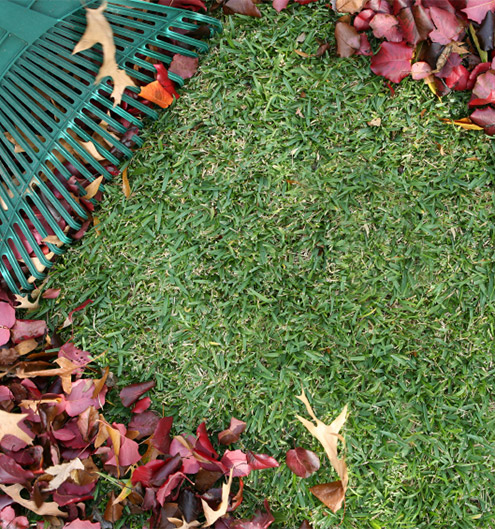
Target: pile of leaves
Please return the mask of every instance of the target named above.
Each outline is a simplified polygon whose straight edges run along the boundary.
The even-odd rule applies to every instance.
[[[471,91],[469,107],[472,111],[470,116],[453,122],[463,128],[483,130],[489,135],[495,135],[495,0],[333,0],[332,7],[344,16],[339,18],[335,30],[338,56],[345,57],[356,55],[371,56],[371,70],[394,83],[399,83],[410,74],[414,80],[424,80],[436,96],[443,96],[452,91]],[[273,0],[273,6],[278,12],[287,6],[289,0]],[[310,3],[317,0],[295,0],[299,3]],[[380,41],[378,50],[373,53],[373,45]]]
[[[0,292],[0,456],[0,528],[25,529],[29,526],[26,510],[41,517],[37,527],[100,529],[104,522],[116,522],[127,508],[133,514],[147,514],[148,527],[168,529],[213,526],[217,529],[266,529],[274,520],[265,502],[265,512],[258,512],[249,520],[235,519],[233,512],[243,501],[243,478],[255,470],[278,467],[277,461],[269,455],[226,449],[221,456],[211,442],[204,423],[200,424],[195,435],[171,435],[173,417],[162,417],[150,408],[151,398],[143,395],[155,386],[153,381],[129,385],[119,392],[124,408],[131,408],[127,424],[107,421],[103,414],[107,393],[117,383],[107,367],[99,376],[90,376],[91,356],[70,342],[62,343],[57,333],[49,335],[46,321],[18,319],[10,295]],[[99,512],[96,501],[89,509],[98,481],[104,478],[121,489],[111,493],[104,513]],[[233,418],[229,428],[218,434],[218,446],[235,444],[247,424]]]

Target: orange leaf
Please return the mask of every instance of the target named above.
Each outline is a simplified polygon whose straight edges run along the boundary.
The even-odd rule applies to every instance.
[[[174,99],[172,95],[157,81],[153,81],[147,85],[142,87],[139,95],[144,98],[158,105],[163,108],[167,108],[172,103]]]
[[[483,130],[483,127],[481,127],[472,122],[470,118],[469,117],[465,117],[457,120],[452,120],[445,118],[441,119],[441,121],[459,126],[460,127],[467,130]]]

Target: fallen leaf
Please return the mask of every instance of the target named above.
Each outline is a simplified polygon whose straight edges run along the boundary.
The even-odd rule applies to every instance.
[[[340,57],[349,57],[355,54],[357,50],[359,50],[361,43],[360,37],[356,29],[345,20],[339,20],[335,27],[335,36],[337,43],[337,52]],[[343,19],[347,19],[349,17],[342,17]]]
[[[131,190],[128,178],[127,176],[128,168],[126,167],[122,172],[122,186],[124,195],[127,199],[129,198],[131,194]]]
[[[240,436],[246,428],[247,424],[243,421],[241,421],[232,417],[231,419],[229,428],[223,431],[218,434],[218,440],[220,444],[224,445],[228,445],[238,441]]]
[[[16,376],[21,379],[39,377],[59,376],[62,381],[62,386],[65,393],[70,394],[72,389],[72,385],[71,376],[80,366],[74,363],[68,359],[63,357],[61,357],[54,360],[60,367],[56,368],[37,370],[26,370],[26,367],[29,367],[29,363],[25,362],[22,364],[26,364],[19,367],[16,372]]]
[[[86,194],[83,198],[88,200],[93,198],[98,192],[101,185],[104,177],[100,176],[94,180],[85,188]]]
[[[347,412],[347,406],[345,406],[337,418],[329,425],[327,425],[318,419],[314,413],[303,390],[302,394],[296,397],[303,402],[306,407],[308,413],[314,421],[314,423],[297,415],[296,417],[323,446],[332,466],[340,477],[340,479],[332,490],[333,492],[327,494],[325,504],[329,506],[333,512],[339,510],[344,500],[348,482],[348,474],[345,459],[338,457],[337,445],[338,439],[344,444],[344,439],[339,432],[346,420]]]
[[[367,0],[336,0],[336,11],[343,13],[355,13],[361,10]]]
[[[17,351],[20,356],[27,354],[31,352],[38,347],[38,343],[36,340],[32,339],[28,339],[22,341],[15,346],[16,351]]]
[[[155,381],[149,381],[147,382],[132,384],[122,389],[119,395],[123,405],[126,407],[129,407],[142,397],[142,395],[151,389],[155,387],[156,383]]]
[[[201,499],[202,504],[204,513],[206,518],[206,522],[204,527],[210,526],[227,513],[229,504],[229,496],[232,483],[233,474],[233,470],[231,469],[228,482],[223,484],[222,485],[222,491],[221,502],[219,506],[216,510],[213,510],[204,499]]]
[[[380,117],[378,117],[371,120],[372,121],[367,122],[368,126],[379,127],[380,127],[382,122]]]
[[[315,495],[318,499],[328,507],[335,513],[340,509],[345,498],[345,491],[340,480],[330,483],[316,485],[310,488],[311,493]]]
[[[300,447],[297,447],[288,451],[286,455],[286,464],[293,473],[302,478],[307,478],[317,471],[320,467],[320,461],[317,455],[313,452]]]
[[[174,99],[172,95],[161,85],[159,81],[155,80],[147,85],[143,86],[139,93],[140,96],[156,104],[162,108],[167,108],[172,103]]]
[[[27,294],[23,296],[16,294],[14,296],[17,303],[15,309],[25,309],[29,311],[35,310],[39,308],[39,300],[41,292],[40,290],[36,290],[31,293],[32,301],[29,300],[29,296]]]
[[[54,477],[49,483],[49,486],[43,490],[47,491],[51,491],[59,488],[61,484],[65,482],[68,479],[72,477],[77,470],[83,470],[85,469],[84,465],[78,457],[69,462],[51,466],[45,469],[44,472]]]
[[[228,0],[223,6],[223,10],[225,14],[238,14],[261,18],[261,13],[254,3],[250,0]]]
[[[447,123],[459,126],[460,127],[467,130],[483,130],[483,127],[480,126],[472,122],[470,118],[469,117],[465,117],[457,120],[455,120],[444,118],[440,119],[445,123]]]
[[[99,82],[106,77],[109,76],[113,79],[114,85],[113,91],[111,95],[114,100],[114,106],[120,104],[122,96],[126,87],[131,86],[136,86],[134,82],[123,69],[118,68],[115,56],[116,48],[113,37],[113,33],[110,25],[103,14],[107,6],[106,0],[101,6],[96,9],[92,9],[86,8],[86,13],[87,27],[82,37],[75,47],[72,53],[73,54],[83,51],[92,47],[99,42],[102,46],[103,50],[103,63],[95,79],[95,84]]]
[[[25,488],[19,484],[15,484],[10,486],[0,485],[0,489],[17,503],[22,506],[40,516],[58,516],[63,518],[67,516],[67,514],[59,510],[57,503],[53,502],[44,502],[38,507],[34,501],[24,499],[21,495],[21,491]]]
[[[168,521],[172,523],[176,526],[176,529],[189,529],[197,527],[198,527],[202,524],[198,521],[196,520],[190,521],[192,522],[187,522],[183,519],[173,518],[168,518]]]
[[[298,49],[295,49],[294,52],[300,56],[304,58],[308,58],[312,56],[311,55]]]
[[[112,524],[118,521],[122,516],[123,511],[124,507],[120,503],[116,501],[114,492],[112,491],[109,496],[109,499],[106,506],[103,517],[105,521],[112,523]],[[129,493],[133,490],[129,489]]]
[[[19,425],[28,415],[26,414],[10,413],[0,410],[0,441],[7,435],[12,435],[18,438],[23,441],[28,445],[32,444],[32,437],[19,427]]]
[[[481,23],[485,17],[488,11],[495,11],[495,0],[467,0],[466,6],[462,11],[466,14],[469,19],[474,21],[478,23]]]
[[[402,42],[398,43],[388,42],[383,42],[378,52],[371,58],[371,69],[375,74],[383,76],[393,82],[398,83],[408,75],[411,71],[411,62],[413,54],[413,49]]]
[[[170,65],[169,66],[168,71],[176,74],[180,76],[184,79],[188,79],[194,76],[198,69],[199,59],[196,57],[191,57],[179,54],[175,54]]]
[[[41,297],[44,299],[55,299],[60,295],[61,291],[61,289],[46,289],[48,290],[44,291]]]
[[[93,302],[90,298],[80,305],[71,311],[70,310],[69,314],[64,322],[62,326],[62,328],[64,328],[72,324],[73,320],[73,314],[77,312],[83,310],[87,305],[92,303]]]

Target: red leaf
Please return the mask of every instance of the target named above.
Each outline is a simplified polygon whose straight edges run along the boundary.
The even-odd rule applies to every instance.
[[[434,31],[434,26],[428,13],[420,3],[410,8],[406,8],[399,11],[397,17],[403,33],[405,41],[409,44],[416,46],[421,41],[425,40],[433,29]]]
[[[0,345],[3,345],[7,343],[10,339],[11,334],[9,329],[7,328],[0,328]]]
[[[179,98],[179,94],[176,92],[175,87],[173,82],[169,79],[167,70],[163,64],[159,63],[154,65],[157,72],[156,79],[160,84],[169,94],[173,96],[177,99]]]
[[[248,476],[252,470],[250,465],[247,462],[247,455],[240,450],[231,451],[227,450],[222,457],[221,462],[226,468],[226,473],[232,469],[233,469],[232,477],[241,477]]]
[[[467,89],[467,84],[469,76],[469,72],[462,64],[453,68],[451,74],[444,79],[448,87],[454,90],[459,91],[463,91]]]
[[[459,40],[460,34],[463,31],[464,27],[461,21],[456,16],[456,15],[445,10],[435,7],[431,7],[429,11],[432,20],[437,29],[430,32],[429,36],[432,41],[441,44],[446,45],[453,41]]]
[[[133,487],[140,483],[145,487],[151,487],[150,481],[155,472],[165,465],[165,460],[152,460],[145,464],[136,468],[132,474],[131,480]]]
[[[354,26],[357,31],[367,31],[370,27],[370,22],[375,15],[375,11],[368,9],[364,9],[354,18],[353,23]]]
[[[170,432],[172,425],[173,421],[173,417],[164,417],[158,421],[151,440],[151,445],[165,455],[169,453],[171,440],[170,437]]]
[[[399,22],[395,16],[390,14],[376,14],[370,22],[370,27],[372,28],[374,36],[379,39],[383,38],[390,42],[400,42],[403,40],[403,36],[399,26]]]
[[[22,484],[34,478],[34,474],[30,471],[24,469],[10,457],[4,454],[0,454],[0,484],[15,484],[17,483]]]
[[[467,5],[462,11],[466,14],[469,19],[474,21],[478,23],[481,23],[485,17],[488,11],[495,12],[495,0],[467,0]]]
[[[198,68],[199,60],[197,57],[192,57],[179,54],[175,54],[171,63],[169,67],[168,71],[180,75],[184,79],[188,79],[194,76]]]
[[[80,520],[80,518],[78,518],[66,524],[63,527],[63,529],[101,529],[101,525],[100,522],[97,522],[93,523],[88,520]]]
[[[418,61],[412,65],[411,72],[412,78],[415,80],[420,80],[426,78],[432,74],[432,70],[430,66],[427,62],[423,61]]]
[[[163,506],[166,500],[174,491],[180,487],[185,478],[184,474],[180,472],[171,475],[163,486],[157,491],[156,498],[159,504]]]
[[[66,396],[66,406],[65,411],[71,418],[79,415],[92,406],[97,409],[101,408],[105,403],[105,397],[107,390],[106,386],[103,387],[101,392],[93,399],[94,385],[94,381],[87,379],[80,379],[72,383],[72,390],[70,394]]]
[[[395,43],[383,42],[377,54],[372,57],[371,62],[371,69],[375,74],[383,76],[393,82],[398,83],[408,75],[411,71],[411,62],[413,54],[413,49],[409,47],[404,43]]]
[[[229,0],[223,5],[223,10],[225,14],[238,14],[250,16],[260,18],[261,14],[259,10],[254,3],[250,0]]]
[[[148,436],[152,435],[160,420],[159,416],[153,411],[148,410],[139,414],[135,414],[131,419],[128,425],[128,430],[133,430],[139,432],[139,435],[135,439],[141,439]]]
[[[469,107],[483,105],[493,103],[495,103],[495,70],[488,70],[487,72],[478,76],[474,87],[472,97],[469,103]]]
[[[11,330],[12,334],[11,337],[12,341],[16,344],[28,339],[34,339],[42,337],[47,331],[47,326],[45,321],[41,320],[21,320],[17,319],[15,323]]]
[[[372,50],[367,36],[365,33],[361,33],[360,36],[360,47],[358,51],[355,53],[358,55],[371,56],[372,54]]]
[[[80,305],[71,311],[70,311],[68,316],[64,322],[62,326],[62,328],[64,328],[72,324],[73,320],[73,317],[74,313],[78,312],[84,309],[87,305],[92,303],[93,302],[90,298]]]
[[[495,135],[495,109],[491,107],[485,107],[487,108],[478,109],[473,112],[470,117],[473,122],[479,126],[483,127],[488,135]]]
[[[61,289],[48,289],[42,294],[42,298],[47,299],[55,299],[60,295],[61,291]]]
[[[0,510],[0,521],[2,529],[28,529],[29,525],[28,519],[24,516],[17,516],[14,510],[11,506],[7,506]]]
[[[286,455],[286,459],[287,465],[291,471],[299,477],[306,478],[310,476],[320,468],[320,462],[318,456],[313,452],[299,447],[297,447],[288,451]]]
[[[286,8],[289,2],[289,0],[273,0],[272,7],[279,13],[284,9]]]
[[[475,85],[478,76],[486,72],[491,68],[491,64],[489,62],[485,62],[483,63],[477,64],[474,68],[470,73],[467,85],[467,90],[472,90]]]
[[[265,454],[255,454],[251,451],[247,451],[247,461],[251,468],[251,470],[261,470],[265,469],[278,467],[279,463],[272,457]]]
[[[155,381],[150,381],[146,382],[133,384],[122,389],[119,395],[123,405],[126,407],[130,407],[133,404],[145,393],[151,389],[156,385]]]
[[[218,440],[220,444],[225,445],[229,445],[233,443],[238,441],[240,436],[247,426],[245,422],[235,419],[233,416],[231,419],[229,428],[223,431],[218,434]]]
[[[0,302],[0,326],[10,328],[14,326],[16,320],[15,313],[15,309],[9,304],[5,302]]]
[[[135,414],[138,414],[143,412],[149,408],[151,404],[151,400],[150,397],[146,397],[136,402],[135,406],[132,408],[131,412]]]
[[[197,440],[195,445],[194,450],[200,453],[205,453],[209,456],[215,459],[218,459],[219,455],[214,449],[207,435],[206,426],[205,421],[198,426],[196,434],[197,434]]]

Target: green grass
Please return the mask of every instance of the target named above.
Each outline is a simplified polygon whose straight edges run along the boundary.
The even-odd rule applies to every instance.
[[[278,15],[268,6],[262,6],[263,19],[226,18],[224,31],[175,106],[147,130],[145,146],[128,167],[133,195],[126,201],[118,185],[109,188],[99,213],[101,234],[91,233],[55,266],[49,285],[63,288],[62,297],[44,308],[57,323],[80,302],[92,297],[95,303],[76,316],[75,340],[112,367],[123,384],[155,377],[154,408],[176,416],[176,432],[191,431],[205,418],[212,432],[224,428],[232,415],[249,423],[240,446],[274,454],[283,462],[285,451],[297,444],[324,453],[294,416],[305,412],[296,397],[303,385],[320,419],[330,422],[347,402],[351,412],[345,430],[350,481],[343,528],[489,528],[494,526],[495,455],[494,350],[495,305],[493,143],[486,135],[454,129],[440,122],[440,118],[466,115],[466,95],[457,94],[436,100],[424,85],[405,80],[393,98],[383,79],[371,75],[368,58],[337,59],[334,48],[321,59],[299,57],[294,49],[315,53],[318,38],[333,40],[334,18],[324,6],[293,7]],[[306,517],[318,528],[338,527],[343,513],[332,514],[309,493],[309,486],[336,479],[327,461],[316,475],[305,481],[293,476],[285,465],[249,478],[243,513],[253,512],[267,496],[277,519],[276,528],[297,528]],[[377,116],[383,121],[379,128],[366,125]],[[295,40],[304,31],[304,44]]]

